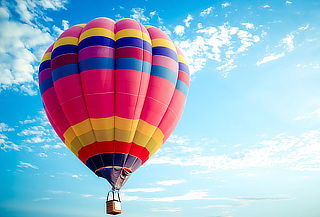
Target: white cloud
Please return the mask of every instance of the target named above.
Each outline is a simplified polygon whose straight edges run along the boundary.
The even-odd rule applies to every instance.
[[[16,0],[15,10],[19,15],[21,20],[29,24],[33,24],[33,22],[32,21],[39,17],[43,19],[48,18],[44,16],[44,12],[42,11],[49,9],[54,10],[65,9],[64,5],[65,5],[67,1],[65,0],[44,0],[40,1],[36,0],[30,0],[26,1],[22,0]]]
[[[258,66],[262,64],[266,64],[265,63],[273,61],[285,56],[285,53],[281,53],[279,54],[272,54],[268,56],[263,57],[259,62],[258,60],[256,64],[258,65]]]
[[[188,138],[184,136],[172,135],[168,138],[167,142],[177,144],[186,144],[189,140]]]
[[[62,24],[63,30],[67,30],[69,27],[69,21],[67,20],[62,20]]]
[[[35,201],[46,201],[51,200],[53,199],[48,197],[45,197],[41,198],[37,198],[33,200]]]
[[[301,115],[296,117],[294,120],[298,121],[305,120],[313,118],[319,118],[320,116],[320,109],[317,109],[313,111],[312,112]]]
[[[307,24],[307,25],[299,27],[298,30],[304,31],[305,30],[309,29],[309,24]]]
[[[21,146],[17,145],[10,141],[8,141],[8,137],[4,134],[0,133],[0,149],[6,152],[12,150],[16,151],[20,151],[21,150]]]
[[[264,5],[261,7],[266,8],[270,8],[272,6],[268,5]]]
[[[137,196],[133,196],[127,195],[123,193],[121,193],[121,197],[120,195],[122,201],[135,201],[140,199],[141,198]]]
[[[201,10],[200,16],[203,17],[207,16],[208,15],[212,12],[213,8],[212,6],[208,8],[203,10],[202,12]]]
[[[154,212],[175,212],[173,213],[178,212],[179,212],[182,210],[179,208],[152,208],[151,211]]]
[[[155,164],[167,164],[171,165],[192,167],[196,169],[192,172],[195,174],[210,173],[217,170],[239,169],[254,168],[262,168],[275,167],[293,170],[305,170],[316,171],[320,170],[320,130],[313,130],[302,133],[300,136],[293,136],[282,133],[274,136],[268,139],[267,138],[252,145],[244,145],[244,147],[255,147],[236,151],[226,154],[217,154],[213,151],[205,151],[193,153],[179,153],[175,150],[165,149],[161,149],[157,155],[149,160],[146,165],[149,166]],[[195,144],[197,141],[190,141],[191,144]]]
[[[186,27],[190,27],[191,21],[192,19],[193,21],[193,18],[189,13],[186,18],[186,19],[183,20],[183,22],[184,22]]]
[[[276,197],[238,197],[237,199],[241,201],[251,201],[255,202],[266,201],[271,201],[288,200],[293,200],[297,198],[285,196],[278,196]]]
[[[65,0],[43,0],[38,3],[45,9],[59,10],[60,9],[66,9],[64,5],[69,1]]]
[[[317,69],[320,69],[320,64],[318,63],[311,63],[307,64],[297,64],[296,67],[301,68]]]
[[[34,66],[35,62],[41,58],[33,52],[36,50],[42,53],[47,46],[51,43],[52,39],[49,33],[41,31],[41,30],[26,24],[9,21],[3,21],[5,22],[0,22],[2,30],[0,33],[0,70],[1,74],[0,79],[0,91],[4,89],[12,88],[13,85],[19,85],[23,84],[25,85],[15,88],[19,91],[31,93],[33,96],[35,92],[32,87],[36,86],[35,78],[37,69]]]
[[[225,64],[221,65],[215,68],[219,71],[224,71],[228,72],[237,67],[238,66],[234,64],[234,59],[228,59]]]
[[[155,11],[153,11],[149,13],[150,17],[151,17],[155,16],[157,12]]]
[[[242,23],[240,24],[246,27],[246,29],[253,29],[254,28],[254,24],[250,23],[246,22],[248,23]]]
[[[227,2],[223,3],[221,5],[223,8],[231,6],[231,3]]]
[[[29,163],[21,161],[19,161],[19,165],[18,163],[17,167],[24,168],[28,168],[39,169],[38,166],[33,165]]]
[[[61,143],[57,143],[59,144],[52,145],[46,144],[40,147],[46,150],[49,149],[59,149],[63,147],[63,144]]]
[[[141,8],[132,8],[131,12],[134,13],[129,16],[137,21],[145,24],[149,22],[150,18],[144,15],[145,9]]]
[[[1,123],[0,121],[0,132],[8,132],[16,130],[15,129],[10,127],[5,123]]]
[[[197,200],[207,199],[207,192],[197,191],[191,191],[183,195],[175,196],[164,197],[154,198],[147,198],[145,199],[149,201],[164,202],[169,202],[180,201]]]
[[[294,2],[290,1],[287,0],[285,3],[285,4],[289,5],[287,4],[292,4]]]
[[[49,193],[54,194],[69,194],[72,192],[69,192],[61,190],[48,190]]]
[[[177,25],[174,29],[174,31],[177,35],[182,36],[183,35],[185,31],[185,27],[181,25]]]
[[[0,7],[0,20],[1,18],[5,19],[9,19],[10,15],[10,14],[9,10],[5,7]]]
[[[37,137],[32,137],[29,139],[25,139],[24,142],[29,143],[42,143],[46,141],[47,140],[41,137],[35,136]]]
[[[71,177],[77,179],[78,179],[83,175],[73,174],[72,174]]]
[[[154,192],[158,192],[165,191],[165,189],[163,188],[158,187],[155,187],[151,188],[139,188],[127,189],[123,189],[122,192],[131,192],[129,193],[136,192],[149,192],[147,193]]]
[[[21,131],[21,132],[17,134],[20,136],[28,136],[32,135],[43,136],[47,135],[49,130],[44,128],[43,126],[33,126],[31,127],[30,127]]]
[[[140,200],[143,199],[138,196],[132,196],[125,194],[122,190],[120,193],[120,197],[122,201],[131,201]],[[99,199],[104,200],[108,199],[104,196],[105,197],[99,197]]]
[[[284,39],[283,37],[282,42],[286,47],[287,51],[289,51],[289,52],[293,50],[294,48],[294,42],[293,38],[294,40],[294,36],[293,34],[288,34]]]
[[[180,184],[185,182],[185,180],[162,180],[164,181],[160,181],[156,182],[156,184],[166,186],[170,186]]]
[[[42,152],[43,153],[39,153],[38,156],[44,158],[49,156],[47,154]]]
[[[19,121],[20,124],[28,124],[36,122],[36,119],[26,119],[28,120]]]
[[[5,139],[0,139],[0,143],[1,147],[0,149],[6,152],[6,151],[10,150],[19,151],[21,150],[21,146],[20,146],[8,141],[3,140]]]
[[[23,0],[15,0],[17,1],[8,3],[9,7],[12,11],[8,11],[8,9],[3,7],[0,10],[0,24],[1,28],[0,35],[0,92],[9,89],[17,92],[21,92],[30,95],[36,95],[38,92],[37,83],[35,79],[37,75],[38,62],[47,47],[52,43],[53,39],[50,29],[41,23],[52,21],[52,18],[46,16],[46,10],[56,10],[65,9],[64,5],[67,3],[67,0],[42,0],[44,1],[32,0],[25,1]],[[9,21],[10,12],[17,13],[21,21],[13,19]]]
[[[5,135],[0,133],[0,139],[6,139],[9,138]]]
[[[160,30],[161,29],[166,35],[167,33],[168,37],[171,33],[171,32],[166,26],[160,25],[162,26],[158,26]]]
[[[185,55],[189,61],[189,66],[191,74],[201,70],[206,64],[210,60],[212,60],[219,63],[218,70],[221,70],[222,75],[225,76],[233,69],[236,68],[235,59],[238,55],[248,50],[252,46],[256,43],[260,41],[260,37],[249,32],[250,30],[246,29],[244,30],[237,27],[230,26],[229,24],[225,23],[224,25],[215,27],[211,26],[204,28],[201,24],[201,28],[196,31],[196,36],[192,39],[176,41],[177,46],[183,50]]]
[[[93,197],[93,195],[89,194],[81,194],[82,197],[86,198]]]

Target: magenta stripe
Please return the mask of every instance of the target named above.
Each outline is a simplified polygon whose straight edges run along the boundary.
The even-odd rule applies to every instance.
[[[89,29],[94,28],[103,28],[108,29],[112,31],[114,31],[114,22],[108,19],[100,18],[96,18],[98,19],[95,19],[86,24],[85,28],[84,26],[82,33],[83,32]]]
[[[51,77],[51,68],[48,68],[40,72],[39,77],[39,84],[41,84],[43,80],[47,79],[47,78]]]
[[[95,57],[103,57],[114,58],[115,54],[114,48],[103,46],[91,46],[80,50],[79,53],[79,61],[90,58]]]
[[[178,71],[178,65],[176,61],[166,56],[154,55],[152,59],[152,65],[157,65],[165,67],[171,70],[172,71],[177,73]]]
[[[78,26],[74,26],[70,28],[69,27],[68,31],[64,31],[59,37],[58,39],[65,37],[79,37],[79,30],[80,32],[83,27]]]
[[[116,24],[116,29],[115,33],[116,33],[122,30],[127,29],[136,29],[140,31],[144,32],[148,34],[148,33],[144,26],[138,23],[137,21],[129,19],[125,19],[118,21]],[[130,37],[129,34],[128,37]]]
[[[151,39],[155,39],[160,38],[166,39],[170,41],[171,41],[169,37],[163,32],[159,29],[155,28],[149,28],[147,29],[149,33]]]

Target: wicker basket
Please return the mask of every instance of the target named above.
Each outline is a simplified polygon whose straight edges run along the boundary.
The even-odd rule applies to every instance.
[[[121,214],[121,204],[120,195],[118,190],[112,190],[108,192],[106,204],[106,213],[109,214],[114,215]]]
[[[114,215],[121,214],[121,203],[120,201],[112,200],[111,201],[107,201],[106,203],[107,213],[108,214]]]

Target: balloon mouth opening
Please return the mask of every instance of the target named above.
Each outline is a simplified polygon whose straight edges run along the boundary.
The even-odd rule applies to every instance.
[[[119,190],[125,183],[133,172],[130,168],[120,167],[113,167],[109,166],[107,167],[103,167],[96,170],[95,173],[98,177],[101,177],[107,180],[111,185],[113,190]]]
[[[117,167],[104,167],[100,168],[96,170],[95,169],[95,174],[100,177],[104,177],[103,176],[101,172],[103,170],[107,168],[110,169],[114,169]],[[129,175],[134,172],[129,168],[124,167],[120,168],[120,169],[126,170],[124,171]]]

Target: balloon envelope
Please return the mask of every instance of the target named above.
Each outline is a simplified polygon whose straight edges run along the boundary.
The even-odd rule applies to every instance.
[[[99,176],[107,179],[114,189],[120,189],[131,173],[148,160],[162,145],[171,134],[178,122],[182,114],[189,86],[189,75],[187,62],[180,50],[175,46],[167,35],[157,28],[150,26],[145,26],[131,19],[123,19],[116,22],[107,18],[97,18],[88,23],[74,26],[63,32],[53,45],[48,48],[44,55],[39,68],[39,85],[46,114],[55,131],[68,148],[88,167]]]

